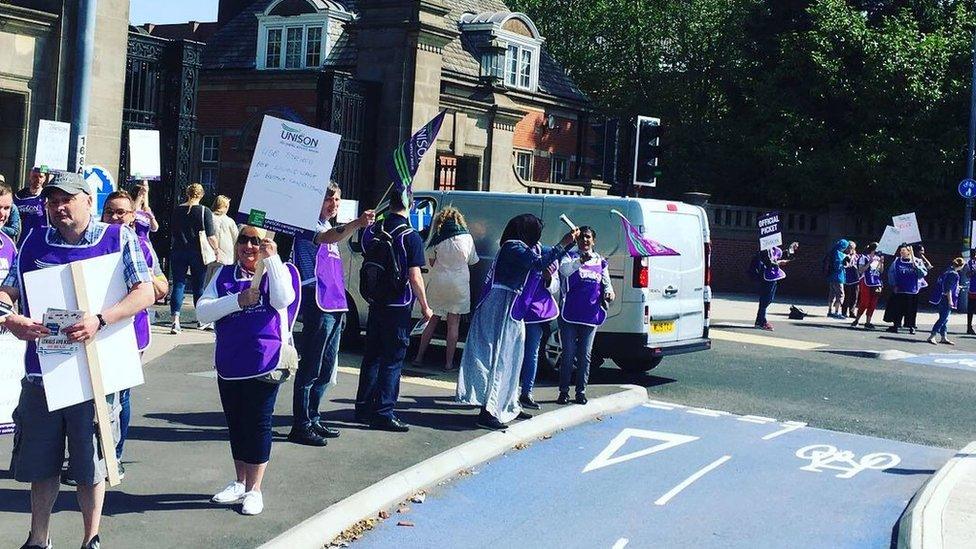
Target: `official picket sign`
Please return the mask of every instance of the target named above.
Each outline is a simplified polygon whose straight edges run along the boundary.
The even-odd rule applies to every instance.
[[[159,180],[161,176],[160,155],[160,136],[158,130],[145,130],[129,129],[129,171],[131,179],[142,180]]]
[[[69,143],[71,128],[69,123],[46,120],[39,120],[38,131],[35,153],[34,167],[38,167],[45,172],[56,170],[64,171],[68,169]]]
[[[916,214],[913,212],[892,217],[893,225],[901,235],[905,243],[916,243],[922,241],[919,226],[917,221]]]
[[[768,250],[777,246],[782,246],[782,236],[780,222],[780,214],[777,212],[769,212],[771,213],[762,214],[757,217],[757,225],[759,232],[759,241],[761,250]]]
[[[236,220],[242,223],[292,235],[303,233],[310,235],[315,232],[321,208],[330,180],[341,137],[337,134],[265,115],[253,156]]]

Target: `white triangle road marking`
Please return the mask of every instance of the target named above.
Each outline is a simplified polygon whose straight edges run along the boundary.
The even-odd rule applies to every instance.
[[[665,432],[653,431],[631,428],[626,428],[616,435],[611,441],[597,456],[586,465],[582,471],[584,473],[651,454],[697,440],[700,437]],[[613,455],[631,438],[640,438],[650,440],[661,441],[661,443],[644,449],[618,456]]]

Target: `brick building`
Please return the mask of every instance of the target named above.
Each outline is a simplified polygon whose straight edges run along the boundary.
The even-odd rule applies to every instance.
[[[446,188],[516,192],[605,193],[608,187],[598,180],[602,169],[599,122],[589,101],[545,48],[545,39],[526,15],[509,11],[501,0],[221,0],[215,32],[208,37],[202,61],[198,110],[200,141],[200,180],[207,188],[239,198],[262,119],[265,114],[327,129],[344,136],[333,177],[342,185],[345,196],[367,201],[378,198],[388,183],[384,158],[400,142],[441,110],[449,112],[437,142],[437,160],[425,162],[415,181],[417,189]]]

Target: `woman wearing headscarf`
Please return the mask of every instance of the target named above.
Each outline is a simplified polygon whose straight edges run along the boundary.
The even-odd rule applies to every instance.
[[[844,267],[847,256],[847,250],[849,247],[849,241],[845,239],[840,239],[834,245],[826,258],[828,290],[828,311],[827,316],[831,318],[843,319],[847,318],[841,312],[844,296],[845,271]]]
[[[960,271],[965,267],[965,260],[960,257],[954,259],[948,268],[941,274],[932,287],[930,299],[930,303],[937,307],[939,316],[932,329],[927,342],[931,344],[938,344],[935,340],[936,335],[942,337],[938,343],[950,345],[955,344],[947,338],[947,326],[952,310],[957,308],[960,277]]]
[[[566,234],[555,247],[542,246],[540,254],[534,248],[541,238],[543,222],[533,214],[523,214],[510,219],[503,233],[498,253],[487,280],[484,296],[473,313],[457,381],[457,401],[482,406],[476,425],[489,429],[502,429],[521,414],[519,399],[519,378],[525,343],[525,317],[527,305],[519,299],[521,294],[533,290],[525,285],[531,274],[540,274],[554,262],[560,260],[574,243],[579,233],[578,228]],[[542,277],[530,277],[538,283]]]
[[[468,231],[464,217],[460,211],[452,207],[445,207],[438,214],[434,220],[431,240],[427,247],[428,251],[428,261],[431,266],[427,288],[428,303],[434,312],[421,337],[415,363],[423,363],[426,350],[440,320],[446,317],[447,324],[445,370],[453,369],[461,315],[468,314],[470,310],[470,274],[469,267],[480,261],[472,238]]]
[[[890,318],[893,325],[886,330],[896,334],[903,325],[909,328],[909,334],[914,334],[918,307],[918,294],[920,290],[920,280],[927,274],[927,270],[921,260],[914,257],[913,250],[910,245],[903,243],[898,248],[896,253],[898,257],[892,262],[888,272],[888,280],[893,292],[887,306],[886,317]]]

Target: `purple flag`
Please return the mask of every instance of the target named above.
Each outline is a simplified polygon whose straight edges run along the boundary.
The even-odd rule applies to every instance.
[[[649,239],[643,236],[638,228],[633,225],[617,210],[611,210],[611,212],[619,216],[625,233],[628,250],[631,257],[677,256],[681,255],[676,251],[655,241]]]
[[[389,166],[389,170],[393,183],[393,192],[404,194],[412,193],[412,183],[424,155],[429,149],[434,147],[435,141],[447,111],[441,111],[438,115],[419,130],[408,140],[397,147],[392,156]]]

